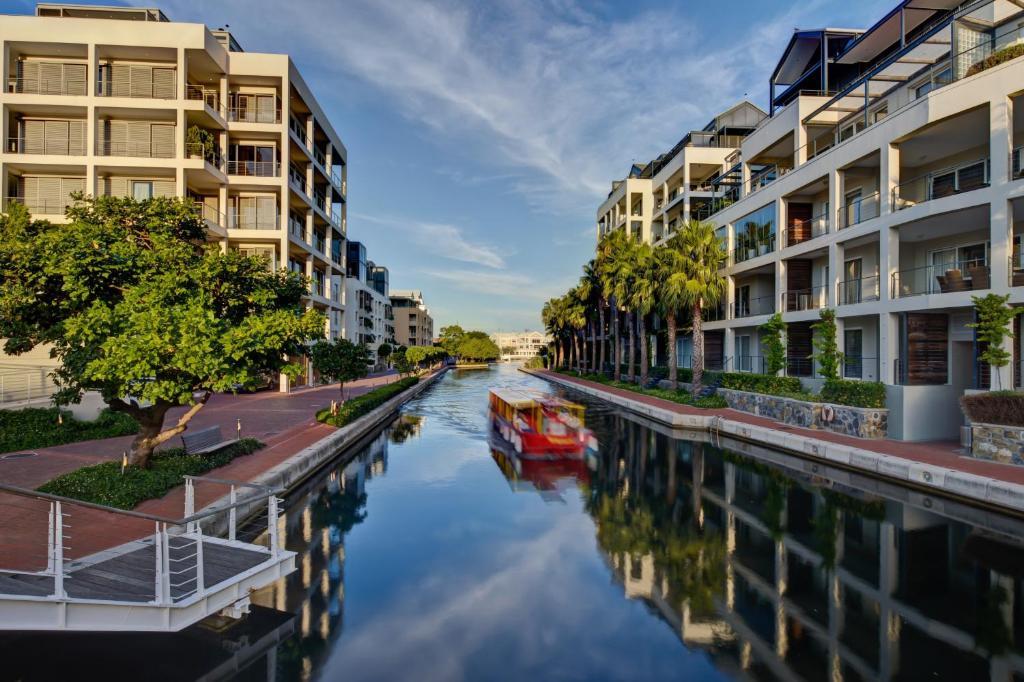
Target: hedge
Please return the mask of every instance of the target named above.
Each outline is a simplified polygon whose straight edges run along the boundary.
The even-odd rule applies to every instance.
[[[0,410],[0,452],[40,448],[88,440],[116,437],[134,434],[138,431],[138,423],[128,415],[104,409],[96,420],[90,422],[80,421],[74,418],[69,411],[56,408],[28,408],[20,410]],[[63,417],[63,423],[58,423],[59,414]]]
[[[722,380],[721,388],[774,395],[783,395],[787,394],[794,395],[804,393],[800,378],[739,372],[729,372],[721,374]],[[705,383],[712,381],[710,376]]]
[[[984,59],[972,65],[965,73],[965,77],[971,76],[1015,58],[1024,55],[1024,43],[1018,43],[996,51]]]
[[[151,468],[128,467],[122,475],[120,461],[113,461],[85,467],[54,478],[37,489],[42,492],[123,509],[132,509],[145,500],[162,497],[172,489],[183,483],[183,477],[187,475],[197,476],[227,464],[237,457],[250,454],[263,447],[263,443],[253,439],[242,439],[213,453],[187,455],[183,449],[177,448],[155,453],[151,459]]]
[[[879,382],[841,380],[827,380],[819,396],[822,401],[831,403],[864,408],[886,408],[886,393],[884,385]]]
[[[966,395],[960,398],[962,409],[971,422],[992,424],[1006,426],[1024,427],[1024,393],[1011,391],[993,391]]]
[[[315,418],[320,422],[338,427],[342,427],[386,402],[393,397],[417,384],[419,380],[417,377],[408,377],[375,389],[367,393],[348,400],[339,406],[337,414],[331,415],[329,407],[318,411]]]
[[[615,381],[602,374],[585,373],[578,375],[572,370],[558,369],[559,373],[569,376],[582,378],[594,382],[633,392],[656,397],[681,404],[707,409],[715,409],[728,407],[726,400],[721,396],[715,395],[694,400],[688,392],[681,390],[674,390],[658,388],[644,389],[635,384],[621,381]]]

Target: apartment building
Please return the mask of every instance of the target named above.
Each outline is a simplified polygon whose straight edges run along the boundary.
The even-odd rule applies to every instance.
[[[415,346],[431,346],[433,342],[433,320],[428,309],[425,305],[421,290],[394,290],[389,293],[394,316],[395,338],[398,344],[408,347]]]
[[[347,303],[344,312],[344,337],[353,343],[364,345],[371,351],[374,364],[378,365],[377,350],[384,342],[395,345],[394,317],[389,296],[389,274],[387,268],[368,260],[365,246],[361,242],[347,241],[345,296]]]
[[[890,436],[911,440],[957,437],[962,418],[957,398],[970,388],[1021,387],[1021,334],[1006,342],[1014,363],[997,371],[978,361],[979,345],[970,326],[974,315],[972,295],[1009,294],[1011,303],[1024,305],[1024,188],[1021,158],[1024,141],[1024,60],[1012,58],[1024,49],[1024,8],[1009,0],[919,2],[903,0],[868,30],[796,31],[772,75],[770,115],[746,135],[718,172],[737,179],[736,189],[713,191],[708,216],[683,209],[682,218],[699,217],[713,221],[729,254],[726,301],[707,316],[706,342],[709,366],[741,371],[764,371],[758,327],[778,310],[787,324],[787,374],[817,381],[812,355],[813,325],[823,307],[836,309],[845,378],[883,381],[887,386]],[[690,340],[682,338],[678,350],[684,364],[688,361]]]
[[[491,335],[491,340],[501,349],[501,362],[523,362],[540,354],[540,349],[548,345],[551,341],[551,336],[540,332],[525,330],[521,332],[496,332]]]
[[[13,202],[25,204],[33,214],[59,223],[74,191],[145,199],[161,195],[194,200],[205,220],[209,241],[228,249],[265,256],[271,268],[286,268],[306,275],[311,280],[306,304],[325,313],[329,338],[340,337],[343,323],[347,156],[344,144],[288,55],[245,52],[230,32],[170,20],[158,9],[39,3],[35,16],[4,16],[0,26],[4,90],[0,95],[3,147],[0,151],[0,180],[4,209]],[[288,389],[287,378],[281,377],[281,390]],[[300,382],[312,382],[311,371]]]

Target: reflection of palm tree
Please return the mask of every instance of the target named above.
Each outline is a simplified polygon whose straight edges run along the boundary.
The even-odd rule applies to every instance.
[[[398,444],[403,443],[412,436],[419,434],[422,425],[423,417],[418,415],[404,414],[393,424],[389,433],[389,438],[392,443]]]

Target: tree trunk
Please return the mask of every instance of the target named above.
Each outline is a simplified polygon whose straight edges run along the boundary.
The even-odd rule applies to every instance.
[[[344,381],[339,381],[339,389],[341,397],[341,402],[343,403],[345,402]]]
[[[189,422],[206,403],[210,396],[211,392],[204,392],[200,398],[181,416],[173,427],[163,430],[163,425],[167,412],[173,405],[162,400],[148,407],[141,408],[121,400],[112,401],[110,406],[113,411],[126,413],[139,423],[140,428],[131,445],[128,455],[128,465],[150,469],[152,456],[156,447],[185,431]]]
[[[631,382],[635,382],[635,366],[634,362],[636,353],[636,327],[634,321],[634,313],[627,311],[627,323],[629,334],[629,344],[627,352],[627,371]]]
[[[646,386],[649,376],[649,354],[645,315],[637,314],[638,333],[640,346],[640,386]]]
[[[621,380],[621,359],[620,336],[619,313],[616,300],[613,296],[611,299],[611,316],[612,320],[611,325],[612,346],[613,376],[615,381]]]
[[[598,312],[599,317],[598,324],[598,335],[600,335],[600,340],[596,340],[599,347],[598,350],[599,355],[595,363],[596,366],[594,371],[599,373],[603,371],[605,363],[605,354],[607,339],[607,333],[604,324],[604,303],[599,301]]]
[[[702,382],[704,369],[704,340],[702,326],[702,303],[699,299],[692,307],[692,320],[693,348],[692,371],[692,393],[695,397],[700,390]]]
[[[672,390],[677,390],[678,386],[678,381],[676,343],[676,315],[675,310],[669,309],[665,314],[667,329],[668,361],[668,379]]]
[[[579,331],[574,329],[572,338],[573,342],[573,353],[575,357],[575,363],[577,374],[581,373],[581,358],[579,338]]]

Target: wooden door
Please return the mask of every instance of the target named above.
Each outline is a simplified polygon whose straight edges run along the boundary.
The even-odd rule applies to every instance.
[[[809,240],[812,236],[811,221],[813,210],[813,205],[809,203],[791,203],[787,204],[787,241],[786,246],[791,246]]]

